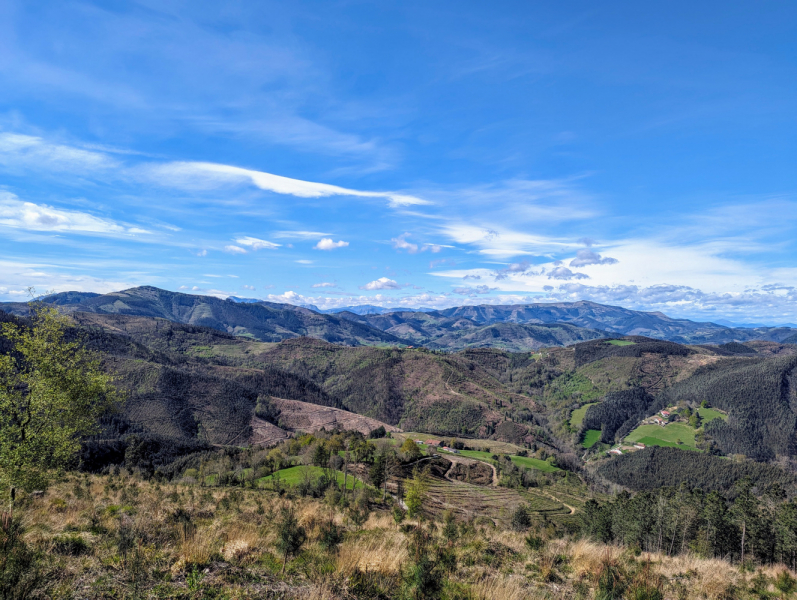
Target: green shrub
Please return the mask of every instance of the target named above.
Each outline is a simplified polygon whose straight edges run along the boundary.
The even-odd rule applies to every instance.
[[[27,546],[22,539],[23,530],[19,522],[12,520],[8,513],[0,513],[0,600],[24,600],[32,596],[39,586],[41,580],[38,568],[39,555]]]
[[[73,556],[78,556],[90,553],[90,547],[83,538],[75,534],[69,534],[56,537],[53,541],[53,551],[59,554]]]

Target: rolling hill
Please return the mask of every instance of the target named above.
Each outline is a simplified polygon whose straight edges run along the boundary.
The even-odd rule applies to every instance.
[[[397,344],[403,342],[398,337],[365,324],[358,323],[332,315],[322,315],[308,309],[289,305],[260,302],[254,303],[240,303],[212,297],[172,292],[148,286],[102,295],[69,292],[46,297],[43,301],[57,306],[66,313],[83,312],[128,315],[158,318],[191,325],[206,327],[265,342],[276,342],[286,339],[305,336],[315,337],[331,342],[348,345],[377,344]],[[26,315],[29,307],[23,303],[0,304],[0,309],[19,315]]]
[[[349,313],[340,313],[343,317],[387,331],[410,331],[418,339],[425,335],[430,340],[444,336],[443,329],[455,337],[462,337],[461,331],[502,323],[524,325],[566,324],[602,334],[627,336],[632,335],[672,341],[685,344],[714,344],[760,340],[781,342],[795,335],[796,331],[787,327],[734,328],[712,323],[670,318],[662,313],[637,311],[585,301],[569,303],[546,303],[515,305],[487,305],[455,307],[415,316],[402,311],[392,313],[356,315]]]
[[[464,306],[441,310],[421,309],[392,310],[369,305],[327,310],[232,297],[225,300],[214,297],[177,293],[146,286],[103,295],[79,292],[66,292],[48,296],[43,300],[67,313],[82,312],[156,317],[182,323],[207,327],[265,342],[273,342],[300,337],[311,337],[345,345],[420,345],[448,351],[486,347],[518,352],[524,352],[550,346],[565,346],[584,341],[616,336],[642,336],[685,344],[722,344],[752,341],[797,342],[797,331],[787,327],[764,327],[746,328],[671,318],[659,312],[643,312],[589,302]],[[16,315],[28,314],[27,303],[0,303],[0,309]]]

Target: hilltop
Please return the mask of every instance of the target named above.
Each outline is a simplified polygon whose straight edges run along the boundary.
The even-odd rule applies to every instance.
[[[672,318],[659,312],[645,312],[588,302],[463,306],[439,310],[425,309],[387,309],[368,305],[327,310],[232,297],[226,299],[168,291],[148,286],[101,295],[81,292],[64,292],[44,297],[43,301],[67,313],[84,312],[161,318],[180,323],[207,327],[264,342],[274,342],[301,337],[310,337],[348,346],[372,345],[421,345],[433,349],[456,351],[468,348],[495,348],[516,352],[524,352],[552,346],[568,346],[579,342],[615,336],[643,336],[685,344],[711,344],[742,343],[752,341],[797,342],[797,330],[787,327],[732,327],[715,323]],[[28,310],[27,303],[0,303],[0,309],[15,315],[26,315]]]

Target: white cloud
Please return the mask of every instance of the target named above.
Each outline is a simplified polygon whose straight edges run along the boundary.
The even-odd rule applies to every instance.
[[[578,251],[575,259],[571,260],[568,266],[575,267],[580,267],[592,265],[603,265],[614,264],[618,262],[617,259],[609,257],[603,257],[599,254],[588,249],[583,249]]]
[[[560,252],[577,247],[575,243],[550,237],[515,231],[495,225],[481,226],[463,223],[449,223],[441,226],[441,232],[458,243],[476,246],[480,254],[498,258],[509,258],[522,255],[544,256],[556,252]]]
[[[50,206],[37,204],[20,200],[16,195],[0,191],[0,226],[36,231],[65,232],[108,235],[132,235],[150,232],[136,227],[128,227],[111,220],[97,217],[84,212],[55,208]]]
[[[395,250],[406,250],[408,253],[413,254],[419,252],[431,251],[433,253],[439,253],[443,247],[442,245],[428,243],[421,245],[407,241],[406,238],[411,237],[411,233],[404,233],[396,238],[392,238],[391,241]]]
[[[19,262],[0,259],[0,296],[15,301],[20,301],[26,299],[28,287],[35,287],[40,293],[45,292],[82,291],[88,292],[107,293],[124,289],[150,282],[143,282],[139,280],[109,279],[81,273],[82,268],[90,269],[91,265],[86,266],[76,265],[66,260],[64,264],[57,264],[50,262]]]
[[[200,257],[204,257],[207,256],[207,250],[205,249],[203,249],[197,252],[196,251],[196,256]]]
[[[331,250],[335,249],[349,246],[349,242],[346,242],[341,240],[336,242],[331,239],[333,238],[322,238],[314,247],[314,249],[323,250]]]
[[[269,249],[275,249],[281,246],[280,245],[269,241],[247,236],[247,237],[236,238],[234,241],[241,246],[245,246],[251,248],[252,250]]]
[[[312,285],[313,288],[332,288],[337,287],[337,284],[329,282],[324,282],[320,283],[317,283]]]
[[[558,266],[547,273],[548,279],[568,280],[573,279],[589,279],[589,275],[571,271],[568,267]]]
[[[312,260],[304,259],[300,259],[295,261],[297,263],[307,265],[312,264],[315,262]]]
[[[224,248],[225,251],[229,253],[238,254],[246,254],[247,252],[245,249],[235,245],[226,245]]]
[[[360,286],[360,289],[369,290],[391,290],[400,289],[401,287],[397,282],[393,280],[386,277],[382,277],[374,281],[369,282],[363,286]]]
[[[85,172],[110,169],[119,167],[118,162],[104,153],[91,151],[70,146],[51,143],[41,138],[32,136],[6,132],[0,134],[0,164],[10,168],[33,168],[39,170],[43,168],[53,171]]]
[[[256,289],[254,286],[248,285],[241,285],[242,289],[253,291]]]
[[[174,162],[165,164],[148,166],[145,170],[160,183],[188,189],[203,189],[247,182],[263,190],[281,194],[305,198],[315,198],[337,196],[348,196],[368,198],[380,198],[388,200],[389,205],[393,207],[430,204],[430,202],[413,196],[392,192],[376,192],[356,190],[323,183],[313,182],[290,178],[259,171],[215,163],[199,162]]]
[[[401,250],[406,250],[410,253],[414,253],[418,252],[418,245],[407,241],[406,238],[410,236],[410,233],[405,233],[396,238],[392,238],[391,240],[394,249]]]

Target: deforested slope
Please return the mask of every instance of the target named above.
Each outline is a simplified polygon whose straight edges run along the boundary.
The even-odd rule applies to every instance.
[[[343,399],[347,409],[410,430],[431,431],[450,434],[491,435],[495,425],[504,419],[500,411],[503,407],[517,409],[531,405],[530,398],[509,391],[492,374],[464,356],[457,354],[438,354],[431,351],[370,348],[347,348],[314,340],[287,340],[256,358],[262,362],[311,380],[332,396]]]

